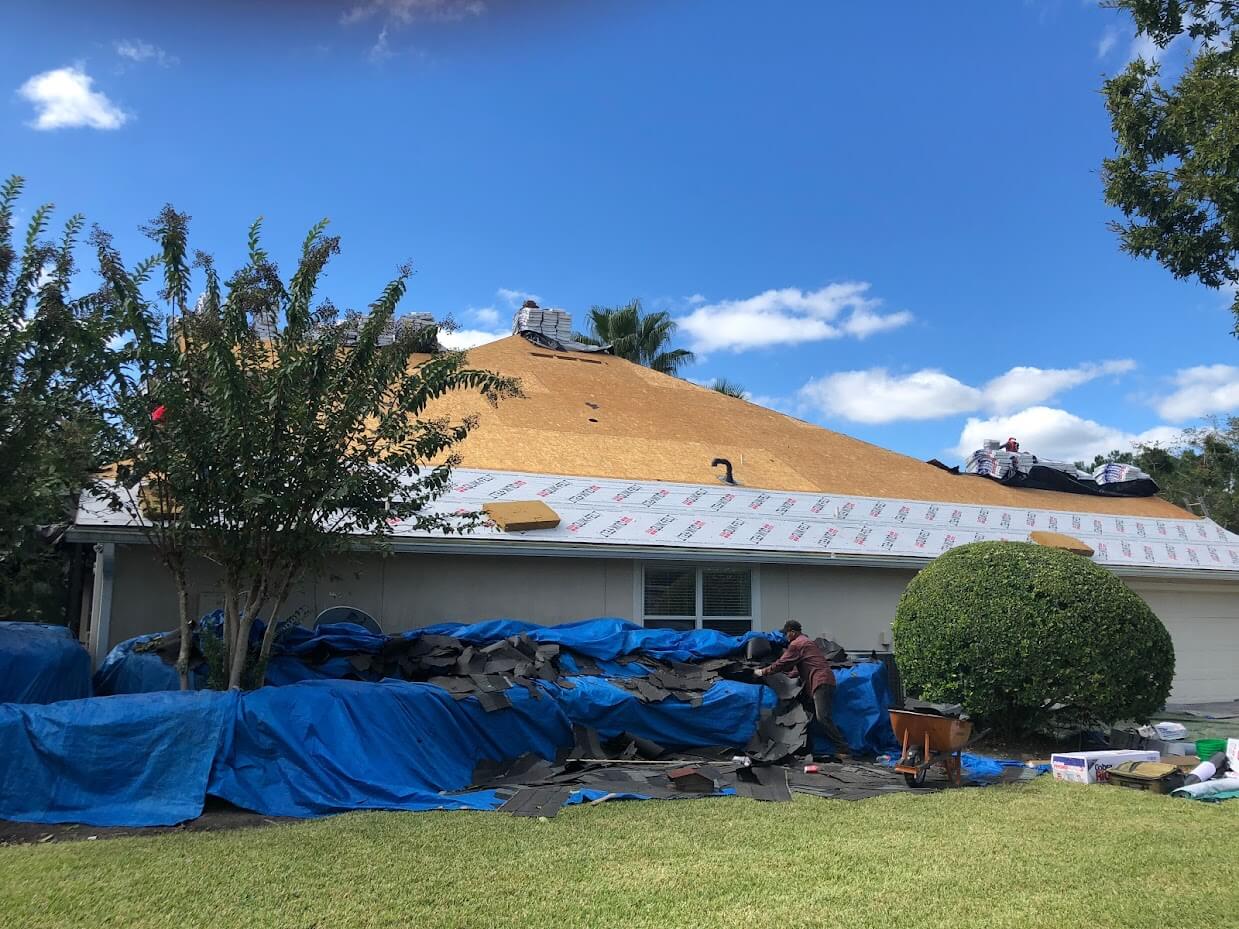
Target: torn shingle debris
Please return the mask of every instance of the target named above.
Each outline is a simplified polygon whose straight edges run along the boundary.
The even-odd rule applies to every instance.
[[[593,802],[620,799],[687,799],[731,794],[765,802],[790,802],[794,793],[837,799],[860,800],[896,792],[927,793],[936,788],[912,788],[891,768],[868,764],[818,763],[819,774],[804,774],[801,761],[789,766],[774,764],[741,764],[732,759],[732,750],[722,747],[670,752],[646,743],[647,752],[658,748],[659,760],[638,757],[638,744],[646,742],[626,735],[604,740],[592,727],[574,726],[574,744],[553,763],[530,753],[505,762],[482,761],[475,770],[471,789],[493,789],[506,800],[499,810],[517,815],[552,817],[578,791],[584,791],[578,799]]]

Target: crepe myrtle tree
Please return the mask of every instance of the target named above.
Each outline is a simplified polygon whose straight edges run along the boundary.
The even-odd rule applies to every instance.
[[[130,341],[112,372],[114,411],[131,438],[124,466],[108,496],[111,505],[130,512],[169,570],[176,585],[181,639],[177,667],[182,689],[188,688],[191,633],[187,570],[192,558],[203,557],[220,567],[224,597],[222,656],[228,688],[261,683],[282,608],[297,578],[317,568],[328,554],[356,546],[386,551],[394,526],[462,533],[480,524],[479,513],[433,514],[424,508],[448,488],[457,445],[477,426],[477,419],[426,416],[429,403],[453,391],[477,392],[493,404],[518,393],[516,381],[469,367],[463,353],[437,351],[434,333],[392,324],[411,271],[406,265],[370,306],[368,315],[342,314],[328,301],[315,302],[318,280],[340,244],[319,222],[304,239],[296,269],[286,282],[261,244],[260,221],[250,229],[247,264],[222,282],[211,257],[201,252],[188,256],[188,217],[166,206],[146,231],[158,244],[158,257],[127,272],[106,235],[96,233],[102,272],[124,310]],[[162,282],[157,303],[143,296],[155,271]],[[265,632],[255,655],[250,634],[260,617],[266,620]],[[203,279],[201,294],[190,306],[191,284],[196,272]]]
[[[107,456],[109,431],[102,415],[99,390],[106,367],[107,345],[115,321],[106,293],[71,293],[76,270],[75,252],[84,221],[79,214],[68,219],[57,242],[46,239],[52,211],[50,203],[35,208],[26,225],[24,237],[14,240],[15,213],[25,182],[13,176],[0,187],[0,459],[4,464],[4,480],[0,484],[0,617],[56,619],[62,614],[65,560],[39,540],[38,528],[61,526],[68,522],[74,498],[88,481],[92,468]]]

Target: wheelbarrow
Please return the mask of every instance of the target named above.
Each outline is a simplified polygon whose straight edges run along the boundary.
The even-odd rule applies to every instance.
[[[973,726],[971,721],[942,715],[904,710],[890,709],[890,717],[893,730],[902,747],[901,754],[895,767],[896,771],[903,774],[908,786],[923,787],[928,769],[939,763],[945,770],[949,781],[959,787],[962,782],[961,751],[985,735],[985,732],[972,738]]]

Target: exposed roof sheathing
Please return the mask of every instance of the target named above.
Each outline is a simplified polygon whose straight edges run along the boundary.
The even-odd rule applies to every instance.
[[[709,465],[718,456],[732,461],[736,480],[745,487],[800,492],[851,494],[862,496],[1182,519],[1197,518],[1161,498],[1109,498],[1005,487],[982,477],[952,475],[929,464],[611,356],[549,351],[516,335],[470,350],[470,365],[521,378],[525,397],[503,401],[496,410],[474,395],[459,394],[444,398],[431,407],[430,415],[478,415],[481,425],[459,449],[467,468],[689,483],[713,483],[722,471]]]

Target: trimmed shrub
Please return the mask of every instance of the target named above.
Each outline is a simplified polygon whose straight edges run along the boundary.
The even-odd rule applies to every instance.
[[[1066,725],[1110,724],[1119,719],[1145,720],[1165,704],[1174,674],[1174,650],[1167,630],[1146,603],[1113,575],[1082,556],[1029,543],[983,542],[961,546],[940,556],[914,578],[901,597],[894,625],[894,655],[906,689],[928,701],[960,703],[970,715],[1006,733],[1030,732],[1052,721]]]

